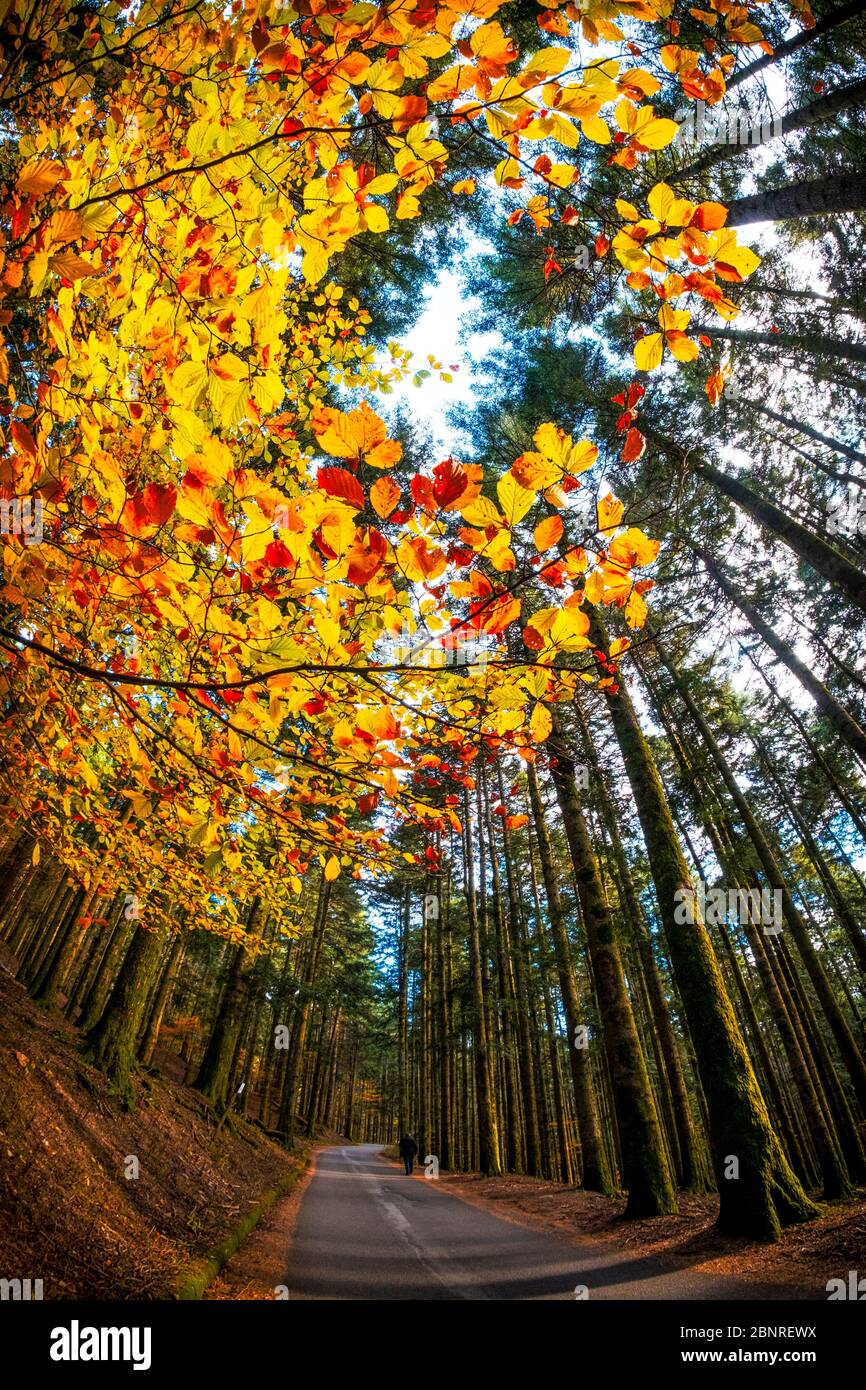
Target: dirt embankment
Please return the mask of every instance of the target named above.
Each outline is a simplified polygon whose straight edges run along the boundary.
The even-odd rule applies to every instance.
[[[43,1279],[44,1298],[161,1299],[174,1298],[182,1275],[201,1261],[232,1234],[263,1198],[306,1164],[306,1147],[291,1155],[255,1125],[239,1118],[219,1128],[209,1107],[195,1092],[155,1072],[144,1073],[138,1084],[138,1102],[131,1114],[120,1111],[101,1073],[85,1061],[78,1032],[58,1015],[42,1009],[0,968],[0,1278]]]

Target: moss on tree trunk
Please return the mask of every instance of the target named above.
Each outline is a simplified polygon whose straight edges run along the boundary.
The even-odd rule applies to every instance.
[[[688,1020],[709,1113],[716,1175],[720,1193],[719,1228],[727,1233],[768,1240],[778,1239],[782,1226],[814,1217],[818,1212],[793,1173],[772,1126],[708,933],[692,892],[693,921],[680,923],[676,908],[693,886],[658,773],[627,690],[622,686],[609,698],[609,708],[641,823],[677,983]],[[606,651],[607,638],[596,616],[593,640]]]
[[[124,1105],[129,1109],[134,1101],[134,1074],[136,1066],[136,1047],[150,986],[162,956],[162,939],[156,934],[138,926],[126,955],[108,1005],[96,1026],[86,1035],[92,1060],[105,1074]]]

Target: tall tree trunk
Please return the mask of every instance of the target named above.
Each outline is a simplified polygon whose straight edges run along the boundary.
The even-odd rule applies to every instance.
[[[527,767],[528,783],[547,903],[550,930],[553,942],[563,1008],[567,1024],[569,1056],[582,1153],[582,1187],[610,1194],[614,1189],[605,1155],[591,1075],[588,1048],[584,1045],[589,1032],[581,1006],[549,836],[535,767],[531,762]]]
[[[803,420],[795,420],[771,408],[764,401],[757,401],[738,395],[736,399],[736,406],[744,405],[780,425],[804,436],[856,462],[866,464],[866,454],[836,438],[824,434]],[[848,477],[855,478],[852,473]]]
[[[257,896],[250,905],[245,926],[245,940],[234,947],[229,966],[228,977],[216,1017],[194,1084],[213,1104],[219,1114],[229,1107],[232,1066],[242,1027],[247,989],[246,977],[249,966],[250,937],[257,934],[257,924],[262,900]]]
[[[149,987],[162,955],[163,940],[155,933],[136,926],[132,943],[126,955],[109,1002],[99,1022],[87,1036],[92,1060],[106,1075],[125,1107],[130,1108],[134,1100],[133,1078],[136,1064],[136,1047]]]
[[[509,940],[515,979],[516,1013],[518,1033],[518,1065],[523,1105],[524,1131],[527,1171],[532,1176],[541,1176],[541,1153],[539,1131],[537,1092],[533,1062],[532,1026],[529,1001],[528,964],[529,948],[520,911],[507,816],[503,820],[502,838],[509,910]],[[501,803],[508,810],[501,763],[497,762],[498,791]]]
[[[171,996],[186,947],[186,937],[179,932],[175,938],[152,1004],[139,1050],[140,1060],[144,1066],[150,1066],[158,1039],[163,1017]]]
[[[731,91],[743,82],[748,81],[769,65],[773,65],[803,47],[815,43],[819,38],[850,20],[862,16],[862,0],[850,0],[849,3],[836,6],[820,17],[812,27],[803,29],[779,44],[771,51],[753,59],[727,79],[727,90]]]
[[[764,145],[772,138],[778,138],[825,123],[844,111],[866,103],[866,80],[858,80],[834,89],[770,122],[757,117],[745,130],[741,130],[735,114],[737,142],[724,142],[718,138],[685,168],[678,170],[671,182],[680,184],[716,165],[751,153],[758,144]],[[717,113],[730,121],[731,115],[722,105]]]
[[[551,761],[551,772],[571,854],[595,982],[621,1147],[624,1177],[628,1195],[627,1216],[639,1217],[667,1214],[677,1211],[676,1197],[667,1162],[659,1120],[626,986],[613,919],[604,891],[578,795],[573,762],[562,746],[561,722],[555,716],[556,755]]]
[[[469,927],[470,977],[473,1013],[473,1028],[479,1140],[479,1169],[486,1176],[496,1176],[500,1174],[499,1139],[492,1085],[486,1003],[484,992],[480,932],[475,884],[474,855],[471,831],[471,804],[464,788],[463,808],[464,816],[464,867]]]
[[[781,892],[784,919],[790,927],[799,952],[835,1038],[861,1107],[866,1111],[866,1064],[836,1000],[818,955],[812,944],[807,927],[796,905],[780,866],[746,798],[742,792],[708,725],[687,688],[673,667],[660,652],[673,681],[716,766],[741,818],[754,847],[770,887]]]
[[[672,459],[686,464],[696,475],[704,478],[732,500],[757,522],[790,547],[795,554],[836,587],[855,605],[866,611],[866,575],[830,544],[763,497],[748,483],[725,473],[707,460],[694,455],[690,451],[644,422],[641,430]]]
[[[765,345],[775,348],[786,347],[797,351],[817,354],[825,358],[866,362],[866,343],[822,335],[810,330],[801,334],[796,333],[735,329],[713,323],[694,324],[694,331],[714,339],[719,338],[736,344]]]
[[[790,1168],[774,1131],[702,917],[657,770],[628,693],[622,683],[607,703],[642,826],[672,964],[688,1020],[708,1108],[720,1202],[719,1225],[726,1233],[777,1240],[782,1226],[813,1217],[817,1212]],[[680,924],[676,907],[690,896],[694,909],[691,923]],[[596,615],[592,640],[606,652],[609,644]]]
[[[707,571],[721,590],[743,615],[752,627],[812,696],[816,704],[839,735],[866,765],[866,732],[780,636],[772,629],[749,600],[722,571],[705,548],[696,545],[695,550],[700,556]]]
[[[858,211],[866,207],[866,176],[855,171],[835,171],[819,178],[802,181],[764,192],[735,199],[728,204],[727,226],[733,227],[762,222],[796,219],[822,214]],[[866,347],[863,348],[864,358],[856,360],[866,360]]]

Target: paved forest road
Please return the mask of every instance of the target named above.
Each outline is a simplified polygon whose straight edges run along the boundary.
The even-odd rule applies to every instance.
[[[683,1299],[804,1298],[803,1290],[749,1283],[724,1276],[665,1270],[655,1259],[633,1258],[591,1239],[579,1245],[555,1234],[522,1227],[471,1206],[422,1176],[412,1180],[379,1156],[381,1145],[360,1145],[320,1150],[314,1176],[301,1202],[287,1279],[291,1298],[345,1300],[526,1300],[575,1299],[575,1285],[588,1286],[590,1299],[650,1300]]]

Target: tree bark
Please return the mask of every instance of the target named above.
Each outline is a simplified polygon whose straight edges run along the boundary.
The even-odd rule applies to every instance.
[[[568,1047],[583,1160],[582,1187],[611,1194],[613,1186],[605,1155],[589,1064],[588,1049],[580,1045],[583,1035],[578,1033],[578,1028],[585,1027],[564,916],[535,766],[530,763],[527,769],[529,789],[543,878],[548,905],[548,913],[568,1034]]]
[[[801,218],[821,214],[858,211],[866,207],[866,176],[855,171],[827,174],[821,178],[802,181],[779,188],[733,200],[728,206],[727,226],[734,227],[765,221],[776,221]]]
[[[622,684],[607,701],[642,826],[673,967],[688,1020],[708,1109],[720,1200],[719,1227],[727,1233],[774,1240],[784,1225],[812,1218],[817,1213],[788,1164],[772,1125],[700,911],[657,770],[627,691]],[[685,893],[692,895],[693,922],[681,925],[675,912]],[[609,644],[596,614],[593,641],[605,651]]]

